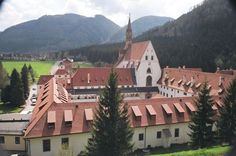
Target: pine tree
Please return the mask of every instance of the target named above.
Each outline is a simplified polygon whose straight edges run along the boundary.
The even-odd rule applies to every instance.
[[[29,64],[28,69],[28,71],[30,75],[31,79],[34,84],[35,81],[35,73],[31,65],[32,64]]]
[[[99,103],[99,107],[95,116],[95,119],[93,123],[92,136],[91,140],[90,138],[86,147],[87,151],[86,155],[93,156],[101,156],[99,155],[108,156],[120,156],[125,155],[131,151],[133,146],[130,142],[134,133],[130,127],[128,112],[128,107],[127,103],[124,103],[120,93],[117,88],[117,74],[112,71],[109,78],[108,83],[103,93],[100,97]]]
[[[10,85],[10,98],[9,102],[10,102],[12,106],[17,106],[21,105],[25,103],[24,93],[23,86],[21,81],[20,76],[16,69],[13,69],[11,76]]]
[[[28,69],[25,63],[23,67],[22,66],[21,75],[21,80],[23,85],[24,93],[24,98],[27,99],[29,94],[29,82],[28,73],[29,75]]]
[[[235,136],[236,138],[236,78],[234,78],[227,89],[223,98],[222,103],[223,101],[223,106],[219,111],[220,115],[218,125],[219,131],[219,135],[222,142],[227,142],[231,145],[234,138]]]
[[[8,83],[9,79],[6,71],[3,67],[3,65],[1,61],[0,62],[0,90],[4,88]]]
[[[193,114],[192,118],[192,122],[189,125],[190,130],[191,128],[191,134],[189,134],[191,138],[191,142],[194,147],[203,148],[208,146],[212,144],[213,142],[213,136],[212,127],[214,122],[213,118],[214,114],[213,108],[212,110],[213,101],[212,97],[210,95],[210,90],[208,87],[208,83],[206,82],[205,81],[201,89],[198,94],[198,97],[196,97],[195,102],[197,107],[197,111]]]

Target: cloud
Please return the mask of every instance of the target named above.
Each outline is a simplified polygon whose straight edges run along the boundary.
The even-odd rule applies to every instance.
[[[36,19],[44,15],[50,15],[70,13],[74,13],[86,16],[93,16],[97,14],[101,14],[105,16],[121,26],[127,24],[128,14],[131,13],[132,21],[140,17],[148,15],[168,16],[171,17],[176,18],[185,13],[189,11],[193,6],[199,4],[204,0],[140,0],[23,0],[8,0],[4,2],[2,7],[0,11],[0,32],[8,27],[30,20]]]

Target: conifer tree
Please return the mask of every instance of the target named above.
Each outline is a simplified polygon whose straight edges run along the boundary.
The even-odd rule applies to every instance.
[[[25,63],[23,67],[22,66],[21,75],[21,80],[23,85],[24,93],[24,98],[27,99],[29,94],[29,82],[28,73],[29,75],[28,69]]]
[[[133,135],[133,131],[130,127],[128,112],[128,107],[127,103],[124,103],[119,91],[117,87],[117,74],[112,71],[109,78],[108,83],[102,95],[100,96],[99,105],[97,112],[95,115],[95,119],[93,123],[92,132],[92,137],[93,138],[89,139],[87,147],[86,146],[87,151],[85,155],[94,156],[120,156],[125,155],[130,152],[131,152],[132,148],[131,140]]]
[[[29,64],[28,69],[28,71],[30,75],[31,79],[34,84],[35,81],[35,73],[31,65],[32,64]]]
[[[23,86],[21,81],[20,76],[16,69],[13,69],[11,76],[10,85],[10,98],[9,102],[10,102],[12,106],[17,106],[21,105],[25,103],[24,93]]]
[[[213,142],[213,136],[212,127],[214,122],[213,120],[214,112],[212,108],[213,102],[213,100],[211,96],[210,95],[210,88],[208,88],[208,83],[206,82],[204,82],[202,87],[198,94],[198,95],[195,100],[196,105],[197,107],[197,111],[193,114],[192,118],[192,122],[189,125],[190,130],[191,128],[191,134],[190,134],[192,146],[200,148],[203,148],[208,146],[212,144]]]
[[[219,111],[220,115],[218,125],[220,138],[222,142],[227,142],[231,145],[233,140],[236,136],[236,78],[234,78],[227,89],[224,96],[222,101],[223,105],[221,109]]]
[[[2,90],[8,83],[9,79],[6,71],[3,67],[3,65],[1,61],[0,62],[0,90]]]

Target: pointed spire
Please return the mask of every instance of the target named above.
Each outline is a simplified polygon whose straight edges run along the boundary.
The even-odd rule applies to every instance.
[[[130,15],[129,13],[129,18],[126,32],[126,42],[124,50],[125,48],[126,50],[131,47],[132,43],[132,29],[131,24]]]

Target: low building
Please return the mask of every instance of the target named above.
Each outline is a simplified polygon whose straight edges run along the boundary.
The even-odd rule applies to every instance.
[[[29,122],[31,115],[29,114],[22,114],[15,113],[11,114],[4,114],[0,115],[0,146],[2,150],[13,151],[18,152],[16,151],[20,151],[21,152],[26,150],[26,146],[24,138],[24,133]]]

